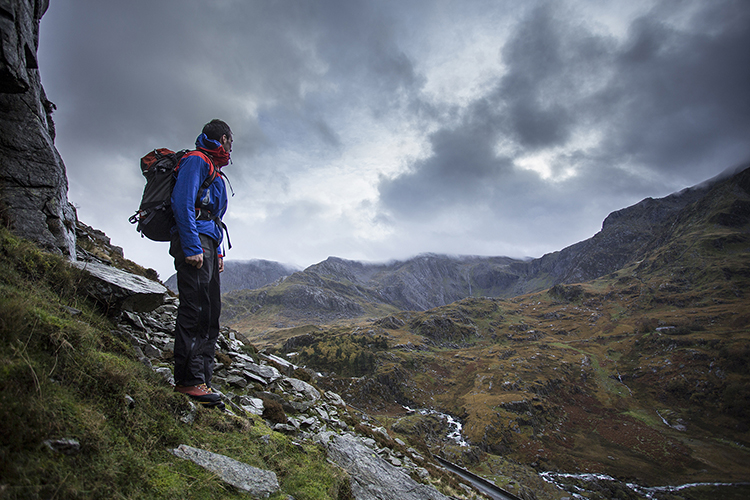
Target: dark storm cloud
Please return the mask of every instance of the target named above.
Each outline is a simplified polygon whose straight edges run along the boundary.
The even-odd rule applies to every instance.
[[[594,79],[610,56],[607,49],[611,42],[588,32],[575,23],[561,22],[561,12],[554,4],[544,4],[519,23],[513,35],[501,51],[508,70],[490,92],[467,107],[459,124],[435,132],[430,136],[431,154],[428,158],[415,162],[409,172],[392,179],[382,179],[379,193],[385,206],[404,214],[421,212],[428,214],[437,209],[450,210],[452,203],[466,204],[481,203],[494,199],[501,203],[497,207],[511,208],[510,200],[518,201],[519,186],[524,188],[523,197],[528,199],[544,186],[525,173],[515,173],[512,155],[565,144],[577,127],[587,119],[576,110],[590,97],[587,91],[590,79]],[[511,143],[511,151],[498,154],[496,150],[498,142]]]
[[[217,116],[229,122],[236,136],[234,158],[250,158],[269,150],[298,148],[308,154],[339,154],[345,146],[341,128],[351,126],[345,113],[365,106],[374,115],[419,102],[414,96],[422,82],[413,62],[396,41],[405,28],[394,9],[399,3],[352,0],[304,2],[255,1],[206,2],[195,0],[155,2],[144,0],[117,2],[57,0],[48,16],[56,16],[54,31],[41,30],[47,42],[43,51],[45,79],[50,99],[58,104],[58,145],[73,176],[89,169],[102,169],[102,163],[112,158],[137,158],[153,147],[189,148],[203,123]],[[245,169],[235,169],[240,180],[246,175]]]
[[[750,4],[742,1],[699,3],[669,2],[634,20],[624,41],[586,24],[580,13],[553,2],[542,3],[521,20],[500,52],[507,70],[492,89],[465,109],[461,122],[431,134],[431,155],[412,164],[410,170],[394,178],[382,179],[379,188],[383,208],[406,217],[452,210],[463,205],[492,203],[497,214],[504,217],[518,200],[518,189],[524,189],[525,206],[553,207],[567,205],[570,216],[611,193],[648,193],[647,187],[660,189],[653,181],[674,174],[696,183],[750,156],[750,50]],[[579,175],[554,185],[513,167],[513,161],[542,150],[552,151],[546,165],[554,175],[574,166]],[[597,144],[577,146],[576,137],[593,133],[602,134]],[[681,20],[694,7],[691,18]]]
[[[231,2],[210,3],[191,1],[180,2],[176,13],[174,3],[143,1],[116,2],[78,1],[57,7],[65,20],[65,47],[57,47],[53,58],[63,82],[54,88],[66,89],[56,98],[75,109],[69,125],[87,140],[113,150],[123,150],[130,141],[144,138],[144,132],[172,139],[195,136],[203,122],[220,115],[233,124],[242,137],[244,146],[262,143],[263,138],[257,126],[248,119],[242,104],[283,102],[291,106],[301,99],[303,85],[317,77],[318,70],[311,66],[304,45],[310,34],[301,16],[285,15],[283,24],[278,4]]]
[[[656,17],[642,17],[632,24],[628,38],[615,62],[616,73],[604,99],[611,99],[611,107],[617,120],[612,122],[607,142],[603,147],[612,156],[629,156],[655,170],[664,172],[696,169],[707,162],[716,162],[719,169],[744,160],[748,155],[747,140],[750,133],[750,3],[739,2],[707,2],[690,20],[686,29],[675,28]]]
[[[609,40],[589,33],[585,26],[563,16],[569,15],[559,7],[550,3],[533,10],[528,17],[519,24],[514,35],[502,49],[502,58],[509,69],[495,90],[495,97],[503,107],[496,111],[503,120],[504,132],[517,141],[520,146],[527,150],[565,144],[580,119],[579,108],[585,98],[589,80],[597,77],[608,62]]]
[[[316,3],[314,21],[320,28],[317,41],[319,54],[330,66],[329,75],[337,81],[360,85],[364,84],[369,89],[380,89],[385,92],[391,92],[399,88],[408,89],[420,81],[415,69],[413,60],[401,49],[398,41],[409,28],[404,21],[404,8],[397,3],[388,1],[378,2],[353,0],[351,1],[333,1]],[[414,2],[411,9],[424,3]]]

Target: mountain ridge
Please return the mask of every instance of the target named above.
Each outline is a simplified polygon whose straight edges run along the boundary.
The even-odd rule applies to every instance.
[[[391,423],[390,429],[401,436],[420,437],[441,456],[503,484],[514,463],[540,470],[564,491],[590,498],[676,498],[696,500],[706,498],[746,498],[750,434],[749,332],[750,328],[750,172],[749,168],[697,190],[682,191],[664,201],[647,199],[610,219],[605,225],[620,232],[620,239],[604,234],[546,262],[548,272],[565,270],[566,260],[573,260],[572,274],[596,268],[596,252],[624,239],[633,252],[625,266],[586,282],[562,284],[512,298],[472,297],[424,311],[401,311],[373,321],[366,317],[313,329],[259,333],[255,338],[270,350],[322,374],[319,383],[358,407],[366,407]],[[453,415],[463,425],[462,437],[470,446],[445,444],[433,412]],[[650,486],[689,482],[674,495]],[[583,260],[592,247],[595,255]]]
[[[712,190],[726,182],[746,183],[749,165],[729,169],[719,175],[700,184],[658,199],[647,198],[633,205],[610,213],[603,221],[601,230],[590,238],[534,259],[518,259],[509,257],[455,256],[426,253],[403,261],[395,260],[382,263],[369,263],[332,257],[255,290],[238,289],[226,294],[222,321],[241,330],[244,324],[266,314],[270,315],[265,326],[285,328],[307,322],[320,323],[399,310],[423,311],[469,297],[481,296],[507,298],[543,290],[559,284],[582,283],[605,275],[643,258],[666,238],[683,210],[707,196]],[[724,217],[742,219],[745,209],[742,201],[737,201],[734,212],[730,210]]]
[[[264,259],[253,259],[249,260],[226,260],[224,273],[222,273],[221,287],[222,293],[245,288],[256,289],[286,277],[300,269],[298,267]],[[178,292],[176,274],[172,274],[164,283],[174,293]]]

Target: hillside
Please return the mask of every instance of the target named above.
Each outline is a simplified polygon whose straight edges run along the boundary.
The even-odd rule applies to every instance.
[[[163,312],[138,319],[86,298],[86,274],[2,230],[0,288],[2,360],[0,417],[3,421],[0,492],[7,498],[69,498],[92,497],[165,498],[191,493],[194,498],[238,498],[243,495],[209,472],[172,456],[168,450],[187,444],[220,453],[276,472],[282,490],[271,498],[351,498],[351,477],[327,461],[333,456],[298,430],[244,410],[258,396],[280,398],[291,422],[337,422],[366,436],[364,440],[393,465],[416,467],[413,473],[454,497],[476,498],[431,461],[433,454],[461,464],[523,498],[556,499],[581,491],[589,498],[657,498],[661,499],[746,498],[750,455],[750,391],[750,296],[750,174],[746,171],[715,186],[678,212],[668,230],[644,248],[643,258],[598,279],[507,299],[472,297],[422,312],[390,310],[377,319],[279,330],[275,352],[320,373],[296,369],[293,373],[327,393],[340,394],[347,403],[332,421],[333,409],[287,398],[288,384],[308,389],[299,382],[272,385],[247,370],[261,359],[249,344],[236,353],[222,348],[217,380],[237,413],[227,415],[191,406],[163,378],[169,371],[169,326]],[[123,259],[118,248],[107,248],[108,238],[79,223],[80,251],[98,260],[117,264],[147,276],[150,272]],[[653,488],[707,482],[674,492]],[[459,436],[449,416],[463,425]],[[609,476],[582,476],[594,472]]]
[[[620,498],[643,498],[649,490],[636,491],[625,486],[625,481],[649,487],[690,483],[739,483],[750,478],[750,295],[750,169],[729,178],[664,200],[648,200],[608,218],[604,231],[634,220],[640,222],[633,231],[652,236],[640,238],[638,249],[623,267],[586,283],[556,285],[546,290],[507,299],[473,297],[423,312],[399,312],[375,321],[308,330],[277,346],[279,353],[324,373],[320,382],[353,404],[380,413],[397,436],[424,438],[432,451],[505,484],[517,484],[521,465],[531,470],[607,474],[618,481],[589,482],[550,473],[549,480],[587,485]],[[413,413],[409,409],[431,409],[460,418],[469,446],[446,445],[446,430],[432,414]],[[680,493],[680,498],[744,498],[748,490],[737,487],[714,490],[707,486]],[[593,262],[581,248],[604,248],[602,242],[590,241],[575,247],[582,261]],[[647,230],[656,221],[660,231]],[[574,248],[559,253],[573,255]]]
[[[201,407],[172,391],[171,352],[177,299],[167,294],[158,298],[144,291],[141,300],[123,301],[111,292],[129,280],[140,284],[152,272],[122,258],[120,251],[101,233],[79,223],[79,253],[84,260],[75,265],[11,234],[0,224],[0,420],[0,498],[17,499],[50,498],[270,498],[387,500],[379,491],[395,492],[404,500],[478,498],[471,488],[437,465],[431,456],[392,439],[369,414],[348,407],[337,394],[316,388],[310,373],[260,353],[236,332],[223,328],[219,338],[215,381],[228,408],[224,411]],[[86,269],[109,268],[115,278],[111,283]],[[123,264],[138,275],[105,265],[105,261]],[[164,304],[143,310],[139,307],[156,298]],[[126,303],[138,308],[121,308]]]

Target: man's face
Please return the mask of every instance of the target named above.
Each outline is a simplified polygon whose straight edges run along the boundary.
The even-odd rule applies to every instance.
[[[223,147],[227,153],[230,153],[232,149],[232,145],[233,139],[231,135],[227,136],[228,135],[223,135],[220,141]]]

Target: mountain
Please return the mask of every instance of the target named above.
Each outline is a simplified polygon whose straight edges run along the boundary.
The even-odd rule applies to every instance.
[[[424,311],[400,311],[376,320],[362,319],[304,330],[300,327],[273,336],[266,333],[254,336],[271,351],[321,373],[319,384],[341,395],[349,403],[385,418],[391,431],[405,442],[423,441],[432,452],[495,481],[509,491],[533,470],[540,471],[545,479],[572,495],[589,498],[658,499],[747,498],[750,466],[750,208],[750,168],[659,200],[647,200],[608,216],[601,232],[591,239],[532,262],[510,264],[510,268],[522,267],[516,283],[531,283],[535,275],[560,282],[549,288],[509,298],[472,297]],[[451,432],[444,415],[462,423],[462,441],[445,442]],[[537,498],[560,498],[544,495],[537,489]],[[586,276],[601,273],[599,277],[585,281]]]
[[[426,311],[392,311],[389,315],[285,331],[291,335],[263,353],[240,341],[242,334],[224,328],[218,353],[217,384],[239,414],[229,415],[193,408],[164,381],[170,374],[170,325],[174,320],[174,301],[146,315],[99,304],[86,297],[83,271],[17,240],[0,227],[2,377],[3,453],[10,458],[0,462],[5,491],[13,498],[44,497],[76,498],[84,491],[100,497],[172,498],[199,484],[202,497],[227,496],[226,486],[213,474],[175,460],[167,452],[199,447],[277,473],[283,492],[301,498],[366,498],[353,493],[364,477],[360,466],[347,476],[326,461],[332,458],[349,465],[374,460],[369,483],[377,487],[383,478],[417,476],[457,498],[472,498],[466,487],[454,483],[433,461],[436,456],[461,465],[523,498],[550,500],[568,497],[678,500],[706,498],[747,498],[750,457],[750,230],[750,169],[701,189],[701,194],[669,215],[670,225],[643,244],[638,259],[597,279],[508,298],[470,297]],[[328,259],[305,279],[336,292],[365,295],[382,268]],[[102,235],[82,224],[78,240],[91,258],[118,263],[122,253]],[[274,424],[268,415],[244,415],[259,401],[271,408],[276,400],[289,423]],[[285,372],[284,384],[258,380],[257,367],[275,377]],[[309,440],[309,426],[331,425],[314,443]],[[310,405],[315,394],[306,383],[325,396]],[[472,266],[472,258],[450,258]]]
[[[501,257],[455,256],[424,254],[408,260],[377,264],[350,261],[334,257],[257,290],[238,290],[225,295],[222,321],[249,334],[249,329],[288,328],[307,323],[319,324],[342,319],[380,315],[399,310],[421,311],[448,304],[467,297],[490,297],[507,298],[546,289],[559,284],[579,283],[598,278],[643,259],[669,237],[677,221],[686,216],[690,207],[716,195],[715,188],[725,182],[742,183],[747,168],[733,169],[707,182],[660,199],[648,198],[630,207],[611,213],[604,221],[601,230],[591,238],[536,259],[524,260]],[[729,220],[743,216],[743,201],[738,200],[723,217]]]
[[[298,268],[272,261],[254,259],[249,261],[237,261],[229,260],[225,261],[225,268],[221,278],[221,288],[223,293],[244,289],[257,289],[286,277],[298,270]],[[177,294],[177,279],[175,273],[164,283],[168,288]]]

